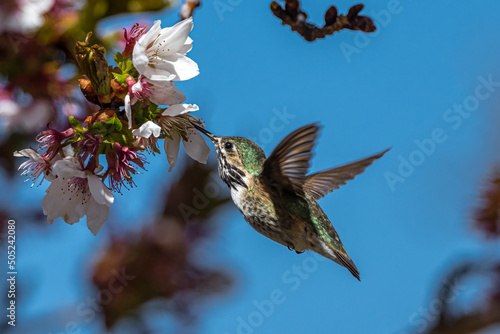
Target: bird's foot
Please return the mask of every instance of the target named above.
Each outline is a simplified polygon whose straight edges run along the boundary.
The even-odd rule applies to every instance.
[[[289,242],[287,242],[287,246],[288,250],[292,251],[296,249],[293,248],[295,248],[293,243]]]
[[[295,251],[297,254],[301,254],[305,252],[305,250],[299,251],[295,250]]]

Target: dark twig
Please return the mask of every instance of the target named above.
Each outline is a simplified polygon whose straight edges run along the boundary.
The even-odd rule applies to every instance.
[[[360,11],[365,7],[362,3],[351,7],[346,15],[338,15],[338,11],[335,6],[331,6],[325,13],[325,25],[321,28],[307,21],[308,16],[300,7],[300,1],[296,0],[286,0],[284,9],[275,0],[271,4],[271,10],[275,16],[281,19],[283,25],[289,25],[293,31],[297,31],[306,41],[311,41],[331,35],[343,29],[356,30],[367,32],[373,32],[377,29],[372,19],[366,16],[358,15]]]
[[[201,0],[186,0],[184,4],[181,7],[180,12],[181,20],[187,19],[188,18],[192,16],[194,11],[197,7],[201,6]]]

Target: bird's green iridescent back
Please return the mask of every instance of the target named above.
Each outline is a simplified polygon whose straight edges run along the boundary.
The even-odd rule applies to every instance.
[[[251,175],[256,176],[262,172],[263,168],[263,164],[266,158],[265,154],[261,148],[256,144],[252,141],[246,138],[240,137],[226,137],[230,140],[234,141],[238,148],[238,153],[240,160],[244,167]]]

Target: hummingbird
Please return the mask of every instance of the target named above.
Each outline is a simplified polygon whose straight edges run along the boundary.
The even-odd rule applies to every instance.
[[[363,159],[317,173],[308,175],[309,163],[320,128],[317,123],[306,125],[292,132],[281,141],[267,158],[263,150],[254,142],[246,138],[230,136],[217,136],[192,122],[195,128],[207,136],[215,146],[220,177],[229,187],[232,199],[250,226],[266,237],[300,254],[307,250],[311,250],[327,258],[348,269],[353,276],[360,280],[359,271],[345,249],[338,234],[325,213],[316,201],[360,174],[376,160],[382,157],[389,149]]]

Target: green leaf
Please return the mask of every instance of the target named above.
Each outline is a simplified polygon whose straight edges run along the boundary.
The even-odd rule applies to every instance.
[[[157,108],[156,109],[152,111],[152,114],[155,116],[159,114],[162,114],[165,110],[166,109]]]
[[[120,65],[120,64],[124,62],[125,58],[123,57],[121,53],[116,53],[116,55],[115,53],[113,57],[115,61],[115,62],[119,67]]]
[[[109,151],[112,151],[112,143],[104,138],[102,143],[99,147],[98,150],[98,154],[105,154]]]
[[[114,143],[117,142],[121,144],[123,146],[127,146],[127,138],[124,134],[115,132],[107,136],[107,139],[110,141]]]
[[[127,60],[125,64],[125,72],[130,73],[133,71],[135,71],[135,66],[134,68],[133,61],[131,60]]]
[[[122,53],[116,53],[113,58],[117,66],[118,66],[122,73],[123,73],[126,67],[126,59],[120,54]]]
[[[103,122],[95,122],[90,129],[91,133],[94,135],[99,135],[103,136],[109,131]]]
[[[70,125],[76,130],[80,132],[83,132],[84,130],[82,124],[76,119],[72,116],[70,116],[68,117]]]
[[[123,85],[126,84],[126,76],[127,78],[128,74],[121,74],[113,72],[112,73],[114,77],[119,83]]]
[[[109,119],[103,122],[106,126],[106,127],[112,131],[109,132],[112,132],[114,130],[118,131],[119,133],[122,129],[123,125],[121,121],[116,117],[116,113],[114,116]]]
[[[64,142],[63,147],[64,147],[73,143],[75,143],[81,140],[84,136],[82,134],[78,133],[72,137],[68,139]]]

